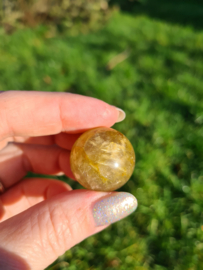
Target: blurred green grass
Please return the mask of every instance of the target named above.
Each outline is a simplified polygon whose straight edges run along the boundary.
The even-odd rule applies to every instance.
[[[113,126],[126,135],[132,143],[136,152],[137,162],[133,176],[127,184],[119,190],[130,192],[138,198],[139,206],[135,213],[123,220],[110,226],[107,230],[89,238],[67,252],[58,259],[59,265],[52,269],[67,269],[64,261],[68,262],[68,270],[101,270],[105,269],[136,270],[163,270],[167,269],[180,270],[198,270],[203,268],[203,217],[202,213],[203,203],[203,121],[203,31],[194,29],[189,26],[173,25],[168,22],[159,21],[146,16],[136,16],[117,13],[104,28],[97,32],[76,36],[72,36],[64,34],[49,38],[48,28],[40,26],[35,29],[19,30],[10,36],[4,34],[1,28],[0,33],[0,90],[18,89],[27,90],[56,91],[68,91],[98,98],[125,110],[127,115],[126,120]],[[57,177],[60,179],[71,182],[63,177]],[[78,188],[78,184],[74,182],[73,187]],[[124,60],[119,63],[118,59]]]
[[[135,15],[139,15],[144,14],[153,18],[169,22],[169,23],[182,25],[187,26],[191,26],[195,29],[201,30],[203,27],[203,4],[202,0],[144,0],[110,0],[110,5],[117,5],[123,11]]]

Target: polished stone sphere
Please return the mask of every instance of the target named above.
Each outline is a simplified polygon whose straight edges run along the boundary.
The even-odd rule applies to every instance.
[[[85,188],[98,191],[112,191],[117,189],[124,185],[129,179],[133,172],[135,164],[135,154],[132,146],[128,139],[121,133],[111,128],[104,127],[100,127],[84,132],[78,139],[72,147],[70,159],[71,169],[77,181]]]

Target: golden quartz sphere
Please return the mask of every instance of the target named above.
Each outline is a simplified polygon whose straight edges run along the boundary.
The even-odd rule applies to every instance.
[[[71,169],[77,181],[83,186],[88,189],[99,191],[112,191],[117,189],[124,185],[129,179],[134,169],[135,163],[135,154],[132,146],[128,139],[121,133],[111,128],[104,127],[100,127],[84,132],[78,139],[72,147],[70,159]]]

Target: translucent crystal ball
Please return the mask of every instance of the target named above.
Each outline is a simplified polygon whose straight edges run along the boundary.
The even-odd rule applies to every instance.
[[[135,164],[135,154],[132,146],[128,139],[121,133],[111,128],[104,127],[100,127],[84,132],[78,139],[72,147],[70,159],[71,169],[77,181],[84,187],[88,189],[100,191],[112,191],[117,189],[124,185],[129,179],[133,172]]]

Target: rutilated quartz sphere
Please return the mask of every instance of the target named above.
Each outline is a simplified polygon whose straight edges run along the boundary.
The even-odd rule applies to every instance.
[[[79,137],[73,146],[71,152],[70,161],[71,169],[77,181],[85,188],[97,191],[112,191],[117,189],[124,185],[129,179],[133,172],[135,164],[135,155],[133,147],[127,138],[121,133],[111,128],[103,127],[99,127],[85,132]]]

